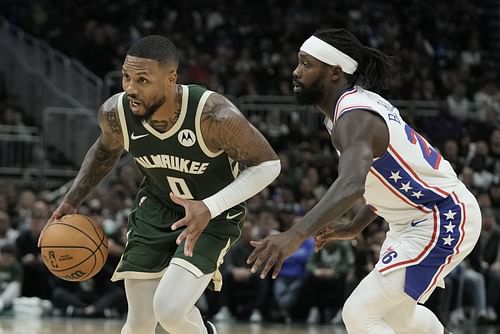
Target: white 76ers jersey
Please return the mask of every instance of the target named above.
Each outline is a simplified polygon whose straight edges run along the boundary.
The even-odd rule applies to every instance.
[[[386,123],[390,135],[388,149],[381,157],[374,159],[365,183],[365,199],[375,212],[389,223],[390,229],[382,246],[376,269],[384,275],[396,270],[406,269],[404,291],[416,301],[425,302],[436,286],[443,286],[445,276],[470,253],[477,241],[481,230],[481,217],[479,207],[474,197],[458,179],[450,164],[420,135],[402,120],[397,109],[379,95],[356,86],[342,94],[337,103],[334,113],[333,121],[326,125],[331,130],[336,121],[348,112],[357,109],[368,110],[381,116]]]
[[[357,109],[369,110],[381,116],[386,123],[389,131],[389,145],[384,155],[374,160],[367,177],[365,185],[365,197],[367,204],[373,207],[377,214],[390,223],[407,223],[409,219],[421,217],[423,214],[430,213],[437,202],[444,200],[460,183],[451,165],[419,134],[412,129],[400,116],[398,109],[379,95],[355,85],[353,88],[343,93],[338,100],[334,113],[333,124],[341,117],[349,111]]]

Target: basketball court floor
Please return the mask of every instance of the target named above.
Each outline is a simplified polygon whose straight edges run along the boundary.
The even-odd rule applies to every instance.
[[[122,320],[100,320],[57,318],[32,318],[0,317],[0,334],[120,334],[122,324]],[[306,334],[346,334],[346,331],[340,326],[333,326],[329,325],[319,326],[309,326],[297,324],[284,325],[276,324],[252,324],[244,323],[224,324],[217,323],[218,334],[297,334],[301,333]],[[487,326],[475,327],[468,326],[463,328],[458,328],[453,330],[453,334],[500,334],[500,328]],[[163,330],[157,330],[157,334],[164,334]]]

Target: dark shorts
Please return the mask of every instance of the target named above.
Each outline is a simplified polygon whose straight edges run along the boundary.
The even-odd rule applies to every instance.
[[[112,281],[128,278],[135,279],[151,279],[161,277],[169,264],[173,263],[183,266],[198,276],[215,272],[222,263],[224,255],[240,236],[240,227],[245,215],[245,208],[242,204],[232,208],[211,220],[196,242],[192,257],[183,256],[184,244],[177,245],[176,240],[182,230],[171,231],[171,225],[183,217],[185,213],[180,213],[165,205],[153,196],[141,194],[137,199],[133,209],[130,214],[127,236],[128,241],[120,262],[113,276]]]

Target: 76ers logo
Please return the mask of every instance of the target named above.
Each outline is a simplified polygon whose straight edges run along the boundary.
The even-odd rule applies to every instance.
[[[386,264],[390,263],[393,260],[398,257],[398,253],[394,250],[401,244],[399,242],[387,248],[382,257],[382,263]]]

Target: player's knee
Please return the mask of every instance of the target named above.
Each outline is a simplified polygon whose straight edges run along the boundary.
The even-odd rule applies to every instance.
[[[155,296],[153,300],[153,308],[155,316],[158,322],[167,330],[171,330],[177,327],[179,323],[185,320],[186,312],[186,308],[178,303],[174,301],[159,297]]]

